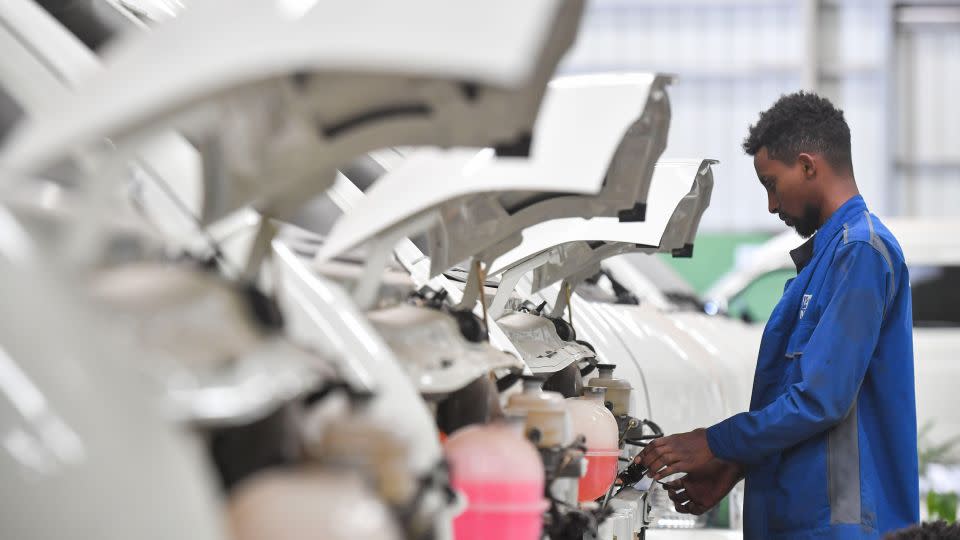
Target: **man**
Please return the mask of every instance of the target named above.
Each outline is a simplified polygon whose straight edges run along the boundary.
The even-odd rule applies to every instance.
[[[857,186],[852,169],[850,131],[841,111],[816,94],[803,92],[782,96],[751,128],[742,148],[754,158],[755,171],[768,196],[768,209],[809,241],[791,253],[799,274],[787,282],[782,298],[768,321],[761,341],[749,412],[738,414],[706,429],[664,437],[651,443],[636,459],[658,480],[681,471],[689,474],[668,484],[669,495],[679,511],[700,514],[718,503],[741,478],[745,478],[744,538],[749,539],[876,538],[919,521],[918,468],[910,285],[903,255],[895,238],[876,216],[870,214]]]

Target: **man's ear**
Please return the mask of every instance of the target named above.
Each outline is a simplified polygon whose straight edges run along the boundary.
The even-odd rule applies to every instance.
[[[814,156],[808,153],[800,153],[797,158],[797,159],[803,170],[805,177],[811,179],[816,176],[817,170],[817,164]]]

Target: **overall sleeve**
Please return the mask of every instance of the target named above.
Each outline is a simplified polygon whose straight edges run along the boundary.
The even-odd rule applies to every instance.
[[[769,405],[760,410],[738,414],[707,429],[707,439],[712,452],[719,458],[746,464],[757,463],[767,456],[782,451],[834,426],[844,418],[854,403],[877,343],[891,286],[890,271],[883,256],[868,242],[854,241],[839,248],[822,289],[829,298],[820,319],[800,357],[794,360],[800,362],[801,380],[791,385]]]

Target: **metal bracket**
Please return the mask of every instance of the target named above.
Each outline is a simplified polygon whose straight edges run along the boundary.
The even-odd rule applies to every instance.
[[[508,299],[524,275],[529,271],[542,265],[548,261],[551,255],[550,252],[543,252],[509,268],[509,269],[502,273],[501,280],[495,296],[488,309],[489,316],[492,320],[496,320],[502,315]]]
[[[272,242],[277,232],[277,227],[269,217],[261,215],[260,217],[256,235],[253,242],[243,270],[243,278],[247,281],[252,283],[256,282],[258,276],[272,253]]]
[[[369,254],[362,275],[353,288],[352,293],[354,300],[361,310],[369,310],[375,303],[383,272],[390,258],[394,256],[394,248],[401,240],[430,226],[439,218],[436,212],[429,212],[391,229],[369,243]]]

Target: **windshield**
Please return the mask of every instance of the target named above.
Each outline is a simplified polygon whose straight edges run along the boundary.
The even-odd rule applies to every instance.
[[[912,293],[914,327],[960,327],[960,266],[915,266],[910,268],[910,277]]]
[[[917,265],[909,267],[913,309],[913,321],[915,327],[960,327],[960,266]],[[797,275],[792,269],[783,269],[767,273],[755,279],[729,301],[728,310],[730,314],[751,321],[762,322],[767,320],[781,297],[786,280]]]

